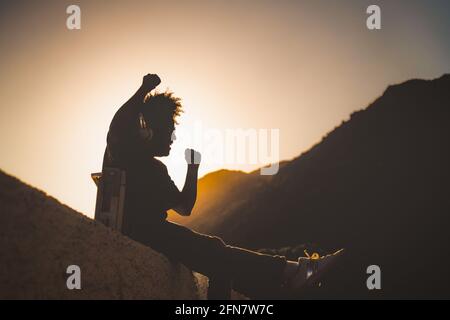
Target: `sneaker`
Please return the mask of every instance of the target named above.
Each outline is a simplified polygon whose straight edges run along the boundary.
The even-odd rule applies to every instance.
[[[298,260],[298,267],[296,275],[287,283],[288,288],[294,291],[300,291],[306,287],[310,287],[318,285],[320,280],[335,264],[343,255],[344,249],[341,249],[332,254],[326,255],[321,257],[316,253],[309,255],[307,251],[305,250],[306,257],[300,257]]]

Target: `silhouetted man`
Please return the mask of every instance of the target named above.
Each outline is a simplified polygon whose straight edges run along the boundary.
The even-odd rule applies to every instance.
[[[196,201],[198,168],[200,163],[200,154],[195,150],[186,149],[187,171],[185,183],[181,192],[169,176],[165,165],[154,157],[169,156],[176,122],[175,118],[181,113],[181,101],[170,92],[149,94],[161,81],[157,75],[149,74],[144,77],[142,85],[138,90],[115,114],[109,129],[103,167],[120,168],[126,172],[126,190],[124,210],[123,233],[131,238],[148,246],[185,265],[191,269],[209,277],[210,281],[209,298],[227,298],[231,287],[250,297],[261,298],[264,292],[282,289],[291,290],[299,290],[306,286],[316,283],[320,276],[334,261],[340,254],[340,252],[325,257],[301,258],[297,261],[287,261],[285,257],[268,255],[226,245],[220,238],[197,233],[183,226],[167,221],[167,210],[172,209],[184,216],[190,215]]]

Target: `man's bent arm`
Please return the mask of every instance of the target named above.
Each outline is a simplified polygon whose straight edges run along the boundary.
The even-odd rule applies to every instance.
[[[160,78],[156,75],[152,74],[147,74],[149,75],[144,76],[142,84],[133,96],[117,111],[111,124],[110,129],[112,132],[119,131],[122,129],[132,125],[132,124],[136,123],[138,113],[144,102],[145,96],[152,90],[161,82]]]
[[[181,192],[181,200],[179,204],[173,209],[181,215],[186,216],[190,215],[195,204],[197,195],[197,188],[198,174],[199,164],[188,164],[187,172],[184,186]]]

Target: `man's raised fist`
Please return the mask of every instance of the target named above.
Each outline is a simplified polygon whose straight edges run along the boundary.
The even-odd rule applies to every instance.
[[[200,152],[196,151],[193,149],[187,149],[186,148],[185,153],[186,162],[189,164],[199,165],[201,161],[201,156]]]
[[[161,80],[157,74],[148,74],[143,77],[143,79],[142,88],[146,91],[148,92],[152,90],[161,83]]]

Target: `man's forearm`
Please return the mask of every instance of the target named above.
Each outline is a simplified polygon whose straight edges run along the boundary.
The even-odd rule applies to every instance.
[[[147,93],[142,86],[136,91],[136,92],[118,111],[114,120],[115,124],[120,125],[118,126],[128,124],[135,120],[138,112],[143,105],[143,101]]]
[[[188,166],[185,183],[182,192],[183,203],[182,204],[182,210],[185,215],[189,215],[191,212],[195,204],[197,195],[197,191],[198,171],[199,166],[194,164],[189,164]]]
[[[127,127],[137,120],[138,113],[144,102],[144,99],[147,94],[148,93],[159,85],[161,81],[159,77],[155,74],[148,74],[144,76],[142,84],[132,97],[117,111],[111,124],[111,127],[116,128],[119,130]]]

